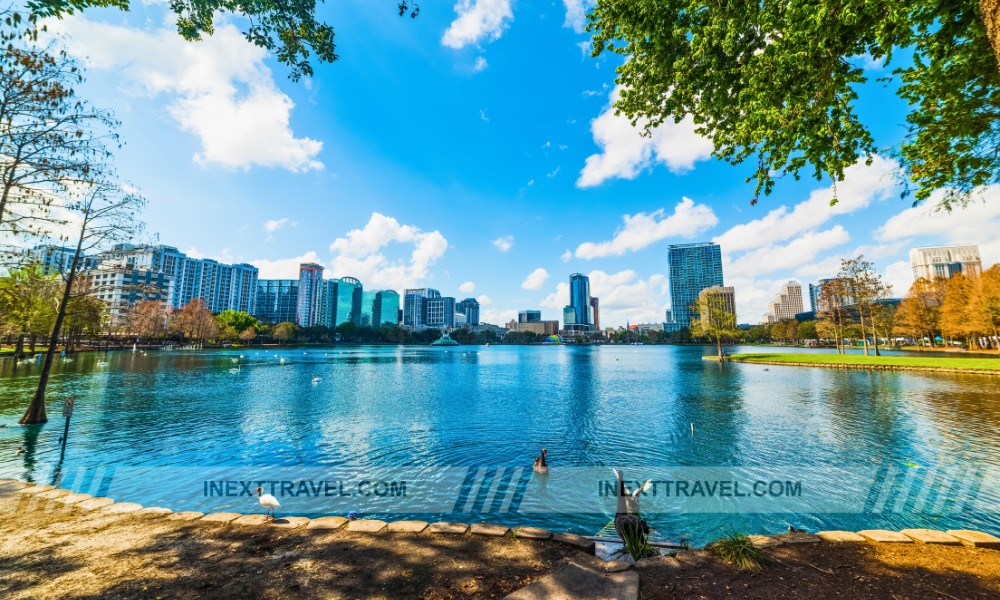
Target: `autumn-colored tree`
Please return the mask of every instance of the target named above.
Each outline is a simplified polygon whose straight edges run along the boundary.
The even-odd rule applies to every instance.
[[[170,309],[166,302],[151,300],[143,300],[130,307],[126,318],[130,331],[140,339],[148,339],[157,337],[166,333]]]
[[[974,292],[972,301],[970,302],[969,311],[973,329],[987,338],[986,345],[997,349],[1000,354],[1000,264],[995,264],[974,280]]]
[[[941,310],[946,282],[943,278],[931,281],[921,277],[914,282],[906,296],[902,300],[896,312],[894,326],[894,331],[902,335],[909,336],[917,340],[927,337],[932,348],[935,338],[940,329]],[[918,350],[923,347],[918,341]]]
[[[940,324],[943,337],[954,339],[963,339],[967,341],[974,333],[973,324],[974,320],[971,316],[969,309],[975,289],[973,281],[961,274],[956,274],[947,281],[942,303]]]
[[[831,335],[835,340],[837,352],[841,355],[844,351],[843,342],[845,336],[845,330],[852,322],[851,315],[847,309],[848,305],[851,301],[848,286],[845,280],[838,277],[823,283],[820,291],[818,313],[821,323],[829,325],[821,328],[825,331],[824,335]]]
[[[275,325],[272,329],[271,335],[281,343],[285,342],[292,338],[297,332],[299,328],[295,323],[287,322],[283,322]]]
[[[208,309],[204,300],[196,297],[176,313],[174,323],[176,329],[188,340],[201,342],[216,336],[218,332],[218,327],[212,312]]]
[[[248,327],[241,332],[238,337],[241,341],[245,343],[249,343],[256,339],[257,335],[258,335],[256,329],[253,327]]]

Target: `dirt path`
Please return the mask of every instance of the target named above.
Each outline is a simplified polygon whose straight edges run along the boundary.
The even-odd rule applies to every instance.
[[[578,550],[560,543],[511,537],[496,538],[473,535],[354,533],[344,530],[282,529],[272,526],[249,526],[170,520],[162,516],[118,515],[101,510],[87,511],[17,493],[0,493],[0,599],[99,598],[435,598],[501,597],[563,567]],[[669,598],[930,598],[955,599],[1000,598],[1000,550],[906,544],[902,545],[837,544],[780,545],[767,550],[780,562],[762,573],[743,573],[698,553],[639,570],[642,599]]]

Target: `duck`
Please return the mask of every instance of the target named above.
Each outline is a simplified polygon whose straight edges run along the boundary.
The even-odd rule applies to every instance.
[[[272,495],[263,493],[263,487],[258,487],[255,491],[258,497],[259,504],[266,509],[266,516],[273,520],[274,518],[274,509],[281,506],[277,499]]]
[[[25,454],[25,451],[23,447],[19,447],[15,450],[15,454],[17,455],[21,455]]]
[[[547,452],[545,448],[542,448],[541,455],[535,458],[533,468],[534,472],[538,473],[541,475],[548,475],[549,471],[546,458]]]
[[[638,499],[639,494],[647,490],[652,484],[652,480],[648,480],[636,490],[630,494],[625,484],[622,472],[612,469],[617,479],[618,495],[616,513],[614,521],[615,529],[619,536],[623,541],[628,537],[640,536],[644,540],[650,532],[650,527],[640,515]]]

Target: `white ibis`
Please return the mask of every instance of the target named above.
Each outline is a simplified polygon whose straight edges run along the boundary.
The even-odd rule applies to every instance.
[[[273,521],[274,517],[273,512],[275,508],[279,508],[281,506],[277,499],[272,495],[263,493],[262,487],[258,487],[255,491],[257,493],[259,502],[261,506],[267,509],[266,516],[269,516]]]
[[[541,452],[541,456],[536,457],[534,463],[533,468],[534,472],[538,473],[541,475],[548,475],[549,473],[546,457],[547,453],[545,448],[542,448]]]
[[[624,482],[623,473],[612,469],[617,479],[618,497],[615,521],[615,530],[623,541],[628,537],[647,537],[650,531],[648,524],[640,517],[639,510],[638,495],[652,486],[652,480],[648,480],[636,490],[630,494]]]

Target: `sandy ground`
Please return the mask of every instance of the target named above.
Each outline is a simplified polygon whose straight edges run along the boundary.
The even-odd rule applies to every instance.
[[[361,534],[338,530],[314,530],[173,521],[160,517],[85,512],[51,501],[40,501],[15,493],[0,493],[0,599],[90,598],[446,598],[501,597],[561,567],[577,550],[555,542],[467,535],[402,534]],[[829,597],[886,599],[921,598],[963,599],[1000,598],[1000,550],[914,545],[823,544],[779,546],[768,550],[780,562],[761,573],[740,572],[709,557],[692,564],[645,568],[640,571],[642,598],[814,598]]]

